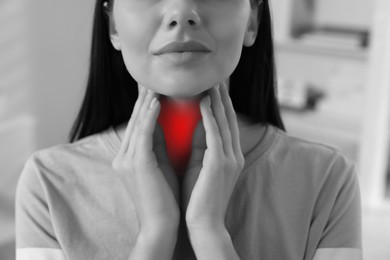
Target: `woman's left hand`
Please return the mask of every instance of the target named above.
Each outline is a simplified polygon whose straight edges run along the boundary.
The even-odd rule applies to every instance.
[[[202,116],[202,121],[198,126],[202,127],[203,122],[206,138],[206,147],[197,145],[193,143],[193,147],[188,169],[183,179],[182,201],[186,219],[188,231],[224,227],[225,216],[228,204],[234,188],[240,174],[244,167],[245,160],[241,150],[237,119],[226,85],[222,83],[218,86],[214,87],[209,91],[211,99],[207,97],[203,98],[200,104],[200,108]],[[199,135],[199,129],[196,129],[194,136]]]

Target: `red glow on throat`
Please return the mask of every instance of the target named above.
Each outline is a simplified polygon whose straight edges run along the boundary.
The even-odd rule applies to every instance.
[[[191,154],[192,138],[193,134],[198,122],[201,118],[200,107],[199,108],[200,100],[191,101],[178,103],[167,99],[160,99],[161,108],[160,113],[158,118],[158,122],[163,130],[166,142],[168,155],[172,165],[178,175],[182,175],[187,166]]]

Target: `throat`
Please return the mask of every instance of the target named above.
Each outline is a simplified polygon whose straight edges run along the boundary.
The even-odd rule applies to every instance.
[[[157,120],[163,131],[165,138],[168,156],[170,160],[171,164],[177,175],[182,176],[186,170],[191,153],[192,145],[192,139],[194,131],[201,117],[200,108],[199,106],[200,102],[200,98],[181,100],[168,98],[163,96],[160,100],[161,107],[159,116]]]

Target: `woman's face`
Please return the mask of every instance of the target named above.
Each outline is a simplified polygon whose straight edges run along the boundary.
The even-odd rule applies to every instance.
[[[196,95],[227,79],[235,69],[239,61],[243,46],[251,46],[256,38],[258,25],[257,18],[257,7],[251,7],[250,0],[114,0],[112,18],[111,41],[114,47],[122,52],[124,61],[129,72],[138,83],[160,94],[175,97],[188,97]],[[191,44],[180,47],[180,43],[185,43],[191,41],[201,43],[203,47]],[[162,50],[166,45],[172,43],[179,44],[172,49]]]

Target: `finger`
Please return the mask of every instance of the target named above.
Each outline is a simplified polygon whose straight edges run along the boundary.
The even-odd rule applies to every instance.
[[[138,141],[138,145],[136,146],[140,148],[140,149],[144,149],[149,152],[152,151],[153,147],[153,137],[152,139],[153,134],[156,124],[157,119],[160,109],[160,105],[158,100],[156,96],[153,96],[153,97],[147,108],[146,107],[145,115],[142,122],[140,126],[140,130],[137,141]]]
[[[140,129],[142,128],[142,123],[145,119],[146,114],[149,109],[152,100],[156,95],[155,93],[149,90],[148,89],[146,96],[142,105],[141,105],[139,113],[136,121],[135,122],[133,133],[130,137],[129,149],[128,150],[127,155],[131,157],[133,157],[136,149],[137,149],[137,147],[138,139],[141,131],[141,134],[144,129]]]
[[[191,155],[187,167],[188,169],[195,165],[200,164],[202,163],[203,159],[204,152],[207,148],[207,146],[205,138],[206,135],[204,127],[202,120],[200,120],[197,124],[197,125],[194,131],[192,139],[192,144]]]
[[[238,126],[237,120],[237,116],[232,103],[231,99],[229,95],[228,90],[225,84],[223,84],[220,88],[221,98],[225,108],[228,122],[231,133],[232,141],[233,151],[236,156],[242,154],[240,143],[239,127]]]
[[[202,120],[205,128],[207,149],[209,149],[213,153],[219,153],[223,152],[222,149],[222,142],[219,131],[217,123],[212,113],[210,97],[206,95],[206,97],[202,99],[200,107],[202,116]]]
[[[205,150],[206,149],[194,148],[191,152],[191,156],[188,162],[187,169],[190,169],[194,167],[202,164],[204,156]]]
[[[205,141],[206,134],[203,122],[201,119],[200,121],[198,121],[197,125],[193,133],[192,140],[192,147],[193,149],[196,148],[205,150],[207,148],[206,139]]]
[[[129,147],[127,155],[132,157],[134,154],[137,148],[137,144],[140,131],[142,131],[140,128],[142,124],[143,120],[145,120],[145,115],[148,110],[150,106],[150,104],[154,96],[154,92],[150,91],[151,90],[146,90],[146,95],[144,99],[144,101],[140,106],[140,110],[137,119],[134,123],[134,128],[133,133],[130,137]]]
[[[229,127],[229,123],[226,115],[224,105],[222,102],[219,87],[213,87],[210,92],[213,111],[220,131],[222,140],[223,148],[225,155],[232,156],[234,155],[232,145],[232,139]]]
[[[156,123],[155,128],[153,135],[153,145],[156,157],[158,160],[158,161],[163,163],[168,164],[170,163],[167,150],[166,147],[166,142],[164,136],[163,131],[161,127],[158,123]],[[161,110],[161,105],[160,108]]]
[[[130,138],[132,134],[136,120],[137,120],[140,108],[143,103],[146,96],[147,92],[146,88],[145,88],[138,86],[138,98],[134,106],[132,114],[127,126],[123,139],[119,152],[121,154],[125,154],[128,149],[129,145]]]

